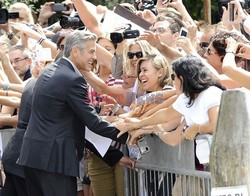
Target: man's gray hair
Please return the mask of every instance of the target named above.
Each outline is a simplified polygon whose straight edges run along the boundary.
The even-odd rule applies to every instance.
[[[81,50],[85,48],[86,46],[86,42],[90,40],[94,40],[95,41],[97,40],[97,36],[95,34],[84,31],[76,30],[66,36],[66,40],[64,48],[64,55],[65,57],[69,57],[73,46],[75,46],[79,49]]]
[[[18,50],[22,51],[23,56],[26,57],[31,58],[31,52],[26,48],[24,47],[26,46],[20,45],[14,45],[16,46],[12,46],[9,50],[9,52],[16,51],[14,50]]]

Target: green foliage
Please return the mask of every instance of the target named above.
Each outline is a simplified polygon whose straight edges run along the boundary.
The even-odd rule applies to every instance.
[[[37,4],[38,0],[10,0],[12,1],[8,0],[1,0],[3,4],[2,7],[9,9],[7,8],[9,8],[11,4],[13,4],[17,2],[21,2],[24,3],[29,6],[32,10],[36,12],[39,11],[37,7],[35,5],[36,2]]]
[[[204,19],[203,0],[183,0],[183,2],[192,18],[196,20],[203,19]],[[41,8],[39,7],[49,0],[2,0],[3,4],[3,7],[8,8],[12,4],[16,2],[22,2],[28,5],[32,8],[35,13],[38,13],[40,9]],[[133,0],[87,0],[90,2],[96,5],[104,5],[108,7],[109,9],[113,9],[117,4],[126,2],[128,3],[132,3],[135,1]],[[211,4],[212,20],[214,22],[218,22],[218,14],[217,0],[211,0]],[[62,2],[62,0],[54,0],[54,2]]]

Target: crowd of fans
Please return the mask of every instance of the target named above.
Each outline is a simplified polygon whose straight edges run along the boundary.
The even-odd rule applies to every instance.
[[[200,162],[195,166],[209,171],[209,146],[206,140],[199,140],[195,138],[198,134],[214,134],[216,125],[222,92],[228,89],[249,90],[250,86],[250,46],[249,42],[250,28],[250,16],[238,0],[234,0],[228,3],[234,5],[234,21],[230,20],[228,8],[223,7],[223,14],[220,22],[216,24],[208,24],[204,21],[196,21],[192,19],[181,0],[172,0],[167,2],[160,0],[146,4],[143,0],[137,1],[134,5],[125,3],[121,5],[150,24],[150,28],[143,31],[139,37],[131,39],[123,39],[120,43],[115,43],[110,38],[110,34],[119,28],[122,33],[127,24],[117,24],[117,27],[107,27],[106,16],[112,14],[115,21],[115,14],[102,5],[95,6],[84,0],[69,0],[62,2],[69,8],[65,11],[57,12],[53,11],[54,2],[46,2],[41,8],[38,17],[34,17],[30,8],[25,3],[15,3],[10,6],[9,12],[19,12],[19,17],[15,19],[9,19],[5,24],[1,24],[0,49],[0,129],[16,127],[17,131],[3,153],[3,168],[5,182],[0,195],[29,195],[29,191],[26,187],[26,179],[21,166],[16,163],[20,152],[23,136],[29,123],[29,119],[32,112],[32,97],[34,82],[44,68],[69,55],[73,49],[67,47],[67,38],[80,31],[87,34],[91,32],[97,36],[95,56],[93,61],[89,62],[92,71],[80,70],[82,77],[88,82],[88,102],[102,118],[113,124],[121,131],[119,136],[129,131],[130,139],[125,145],[113,140],[111,147],[119,151],[115,163],[110,163],[90,149],[84,149],[85,159],[81,160],[84,166],[84,173],[77,180],[77,194],[86,196],[95,195],[119,196],[124,195],[124,174],[123,166],[133,168],[136,160],[140,157],[138,149],[135,145],[138,138],[146,134],[153,134],[157,136],[168,145],[174,146],[185,140],[194,140],[196,145],[196,156]],[[51,24],[51,18],[64,14],[64,20]],[[129,157],[122,154],[123,148],[129,148]],[[8,154],[13,148],[18,149],[14,157]],[[187,29],[187,36],[180,36],[181,29]],[[102,30],[109,28],[109,32]]]

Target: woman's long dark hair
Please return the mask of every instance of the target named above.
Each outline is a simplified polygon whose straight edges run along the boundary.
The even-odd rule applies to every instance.
[[[189,99],[188,106],[191,107],[198,93],[202,92],[202,91],[207,89],[211,86],[215,86],[223,90],[225,90],[225,89],[212,74],[210,71],[198,57],[192,56],[186,56],[180,58],[173,62],[172,67],[172,68],[176,75],[181,81],[183,92]]]

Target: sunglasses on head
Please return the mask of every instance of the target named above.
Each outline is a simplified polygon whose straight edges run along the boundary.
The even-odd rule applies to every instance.
[[[142,51],[140,51],[135,53],[129,52],[128,51],[127,55],[129,59],[133,59],[135,55],[138,59],[143,57]]]
[[[207,48],[209,45],[209,43],[207,42],[200,42],[199,44],[201,48]]]

